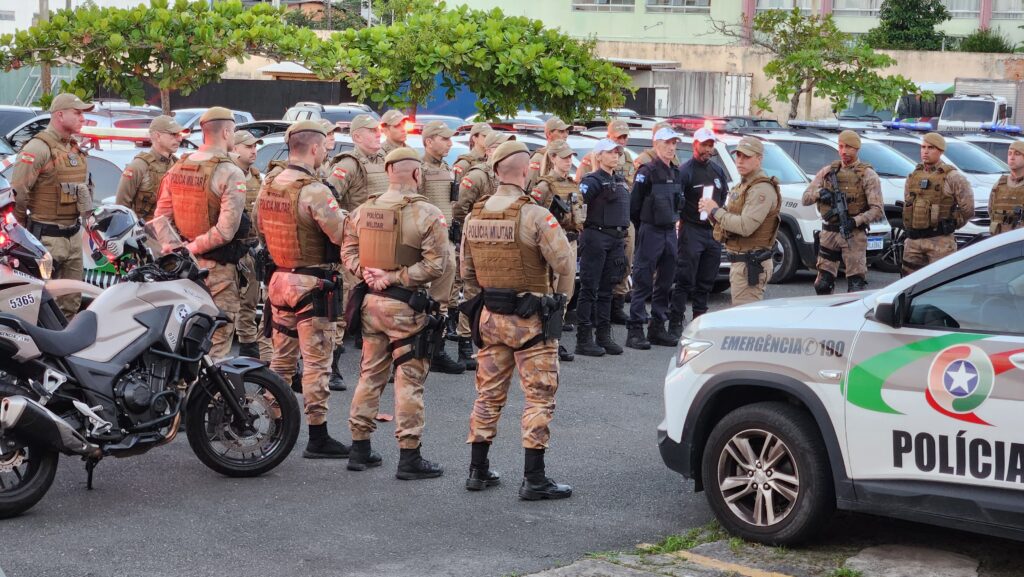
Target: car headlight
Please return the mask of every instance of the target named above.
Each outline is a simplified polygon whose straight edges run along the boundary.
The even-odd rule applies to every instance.
[[[704,351],[712,346],[712,342],[687,338],[683,338],[680,342],[676,363],[677,367],[681,367],[692,360]]]
[[[53,271],[53,261],[52,256],[48,251],[43,257],[37,261],[38,263],[40,275],[43,280],[48,280],[51,278]]]

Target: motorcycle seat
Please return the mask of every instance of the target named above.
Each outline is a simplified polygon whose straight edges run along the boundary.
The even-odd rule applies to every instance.
[[[31,337],[40,351],[46,354],[59,357],[65,357],[82,350],[94,343],[97,335],[97,317],[94,312],[86,310],[78,313],[63,330],[50,330],[25,322],[21,319],[12,315],[1,315],[0,324],[11,325],[10,320],[17,320],[17,329]]]

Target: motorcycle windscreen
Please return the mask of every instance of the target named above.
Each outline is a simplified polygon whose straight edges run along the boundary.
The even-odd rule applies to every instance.
[[[16,222],[7,221],[3,229],[3,234],[8,242],[0,243],[0,249],[9,256],[21,260],[28,260],[36,264],[40,278],[49,279],[52,273],[52,256],[40,241],[26,229]]]
[[[160,256],[168,254],[178,248],[186,247],[186,244],[180,236],[169,219],[164,216],[159,216],[146,223],[145,230],[147,237],[147,245],[154,255]]]

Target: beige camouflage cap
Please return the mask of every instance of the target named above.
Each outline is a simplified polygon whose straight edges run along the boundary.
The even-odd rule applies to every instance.
[[[304,120],[292,124],[285,133],[285,139],[286,141],[293,135],[304,132],[315,132],[326,137],[326,131],[323,125],[320,121],[312,120]]]
[[[54,112],[73,109],[83,111],[90,111],[94,108],[95,104],[83,102],[77,95],[70,93],[61,93],[53,98],[49,111]]]
[[[490,124],[483,122],[475,123],[470,131],[470,136],[481,134],[488,134],[493,132],[493,128]]]
[[[486,135],[484,142],[484,147],[489,149],[497,146],[510,140],[515,140],[515,136],[505,132],[497,131],[493,131]]]
[[[759,156],[763,155],[764,148],[762,142],[758,139],[750,136],[746,136],[741,139],[735,150],[737,152],[747,156]]]
[[[613,137],[625,135],[629,135],[629,125],[623,120],[617,119],[611,121],[608,125],[608,134]]]
[[[183,131],[183,127],[174,120],[171,116],[165,115],[160,115],[153,119],[148,128],[149,132],[157,132],[169,134],[178,134]]]
[[[838,140],[839,142],[845,145],[859,150],[861,147],[861,140],[858,134],[851,130],[845,130],[840,133]]]
[[[264,143],[263,141],[257,138],[249,132],[245,130],[239,130],[234,133],[233,142],[237,147],[239,145],[250,146]]]
[[[207,110],[201,117],[199,122],[200,126],[208,122],[222,120],[234,120],[234,116],[230,110],[223,107],[216,106]]]
[[[419,154],[414,149],[407,147],[399,147],[387,154],[385,158],[385,167],[391,164],[402,161],[410,160],[421,161]]]
[[[391,109],[385,112],[381,118],[380,123],[390,126],[397,126],[408,117],[405,114],[398,110]]]
[[[557,117],[550,117],[545,123],[545,130],[549,132],[556,130],[567,130],[571,127],[561,119]]]
[[[357,130],[364,128],[375,130],[379,127],[379,122],[371,116],[366,114],[361,114],[352,119],[350,126],[350,133],[354,132]]]
[[[1010,144],[1009,149],[1015,151],[1019,153],[1024,154],[1024,141],[1020,140],[1017,140]]]
[[[522,153],[529,154],[529,150],[525,143],[513,141],[506,141],[497,147],[490,160],[491,166],[496,168],[500,162],[516,154]]]
[[[547,147],[547,154],[553,154],[563,158],[569,157],[577,153],[568,145],[567,140],[562,139],[551,142]]]
[[[329,120],[325,119],[320,119],[319,123],[320,122],[326,134],[336,133],[341,131],[341,128],[335,123]]]
[[[427,123],[423,128],[421,133],[423,138],[436,136],[440,136],[443,138],[449,138],[454,135],[454,131],[449,128],[445,123],[439,120],[435,120]]]
[[[931,145],[941,151],[945,151],[947,146],[944,138],[941,134],[934,132],[928,132],[923,138],[923,142]]]

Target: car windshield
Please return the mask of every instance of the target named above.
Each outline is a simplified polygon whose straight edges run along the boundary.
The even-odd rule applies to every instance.
[[[321,112],[321,117],[331,122],[344,122],[351,121],[356,116],[365,112],[353,109],[341,109],[339,110],[325,110]]]
[[[965,173],[976,174],[1002,174],[1008,172],[1009,168],[1005,163],[981,148],[967,142],[948,140],[945,154],[956,167]]]
[[[174,121],[180,125],[185,126],[187,122],[197,115],[197,111],[193,110],[180,110],[175,112],[174,113]]]
[[[859,156],[860,160],[870,164],[879,176],[885,178],[905,178],[915,169],[915,163],[905,156],[894,149],[877,142],[863,141]]]
[[[778,146],[765,141],[762,168],[766,174],[777,178],[780,184],[802,184],[808,182],[807,177],[797,164]],[[727,146],[731,155],[735,151],[736,144]]]
[[[992,144],[990,150],[989,150],[992,155],[1001,160],[1007,158],[1010,142],[998,142]]]
[[[996,103],[995,101],[987,100],[955,100],[951,99],[946,101],[942,109],[940,119],[952,121],[971,122],[992,122]]]

